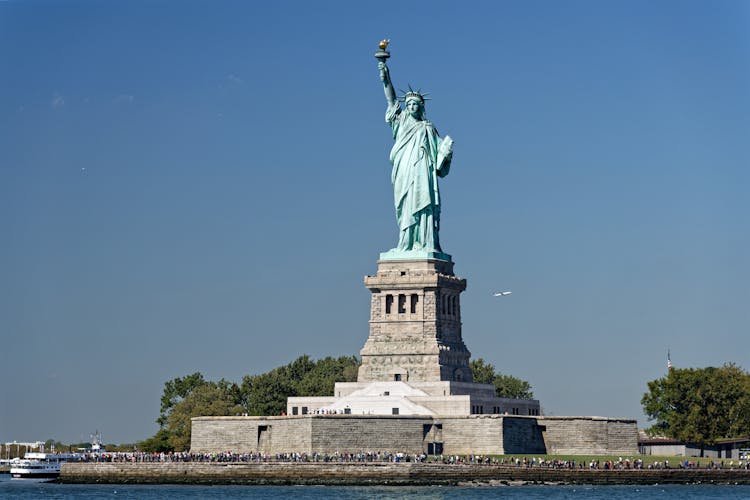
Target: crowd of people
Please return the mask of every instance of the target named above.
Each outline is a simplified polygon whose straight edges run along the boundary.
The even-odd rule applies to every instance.
[[[153,453],[137,452],[126,452],[83,453],[82,461],[105,462],[190,462],[215,463],[269,463],[273,462],[286,463],[394,463],[405,462],[436,463],[450,465],[492,465],[533,468],[609,470],[660,469],[678,468],[683,469],[743,469],[750,470],[750,461],[746,460],[732,461],[714,460],[701,464],[699,462],[687,460],[672,464],[668,460],[656,461],[646,465],[641,458],[620,458],[616,460],[595,460],[585,461],[550,459],[539,457],[504,457],[477,455],[439,455],[413,454],[402,452],[388,452],[282,453],[278,454],[256,453],[235,453],[230,451],[214,453],[169,452]]]
[[[543,459],[545,458],[527,457],[519,458],[511,457],[508,461],[504,458],[499,461],[500,465],[510,464],[519,467],[539,467],[561,469],[582,469],[586,468],[594,470],[640,470],[645,469],[649,470],[676,469],[741,469],[750,470],[750,460],[733,461],[717,460],[711,460],[702,464],[697,461],[686,460],[670,465],[669,460],[655,461],[649,464],[645,464],[642,458],[624,458],[620,457],[616,460],[591,460],[587,462],[577,462],[573,460]]]
[[[256,453],[236,453],[228,451],[226,452],[199,453],[181,452],[164,452],[160,453],[134,452],[87,453],[83,455],[83,461],[116,462],[204,462],[225,463],[298,462],[310,463],[315,462],[411,462],[426,462],[428,457],[424,454],[410,454],[402,452],[390,452],[326,453],[288,453],[278,454]]]

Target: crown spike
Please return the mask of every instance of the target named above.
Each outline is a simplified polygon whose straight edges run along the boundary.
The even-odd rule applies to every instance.
[[[423,93],[420,88],[416,90],[409,84],[408,87],[408,91],[405,92],[402,90],[399,91],[403,94],[399,97],[399,101],[404,102],[410,98],[416,98],[423,102],[430,99],[426,97],[430,94],[426,93]]]

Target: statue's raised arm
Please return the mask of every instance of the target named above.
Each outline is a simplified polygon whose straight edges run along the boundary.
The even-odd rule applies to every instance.
[[[379,61],[378,66],[380,78],[384,86],[385,95],[389,108],[395,105],[397,101],[396,93],[390,78],[389,69],[387,66],[386,61],[390,56],[390,52],[386,51],[390,41],[389,39],[384,39],[379,42],[378,46],[380,50],[375,55],[376,59]]]
[[[395,90],[393,86],[392,82],[390,78],[389,69],[387,65],[384,61],[378,63],[380,78],[383,83],[385,96],[389,106],[393,106],[397,99]]]

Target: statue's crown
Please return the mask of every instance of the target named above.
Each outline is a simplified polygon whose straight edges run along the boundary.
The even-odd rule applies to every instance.
[[[426,100],[430,100],[427,97],[429,94],[421,92],[421,89],[415,90],[409,86],[409,90],[403,93],[400,99],[403,103],[411,99],[419,99],[423,104]]]

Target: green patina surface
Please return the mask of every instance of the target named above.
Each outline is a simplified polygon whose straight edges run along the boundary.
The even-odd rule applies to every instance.
[[[453,141],[448,135],[441,139],[435,127],[425,116],[425,94],[411,89],[399,100],[396,95],[385,60],[388,56],[382,51],[376,55],[387,103],[385,119],[392,129],[394,144],[389,155],[392,166],[391,179],[394,190],[394,203],[399,230],[399,239],[396,247],[380,255],[381,260],[398,260],[420,258],[433,258],[450,261],[450,256],[442,252],[439,240],[440,215],[441,205],[438,178],[446,176],[450,169],[453,152]]]
[[[402,250],[395,248],[385,252],[380,253],[379,260],[404,260],[427,259],[436,259],[451,262],[451,256],[442,252],[438,252],[427,250]]]

